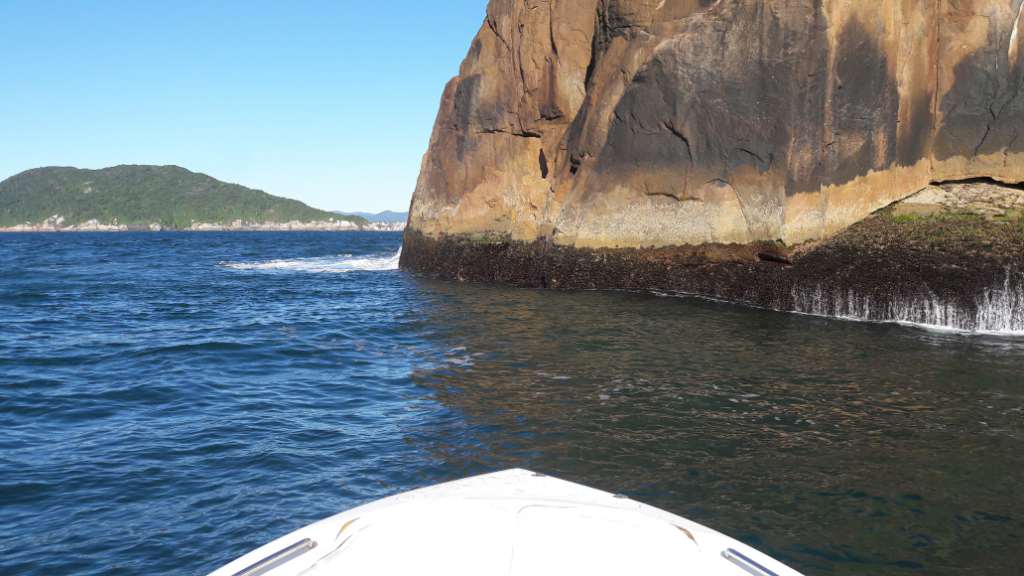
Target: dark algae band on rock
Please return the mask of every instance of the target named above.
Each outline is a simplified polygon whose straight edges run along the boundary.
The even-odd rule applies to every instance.
[[[974,217],[901,217],[887,211],[858,223],[832,239],[790,253],[770,244],[759,246],[725,245],[684,247],[607,249],[572,248],[545,241],[484,241],[452,236],[432,238],[417,232],[406,232],[401,260],[402,268],[451,280],[506,283],[526,287],[576,290],[587,289],[613,289],[651,291],[668,295],[694,295],[776,310],[878,321],[895,321],[972,331],[997,332],[1024,332],[1024,222],[996,222]]]
[[[1013,187],[1024,175],[1024,65],[1021,61],[1021,0],[847,2],[839,0],[550,0],[541,8],[525,1],[491,0],[485,20],[456,77],[447,85],[412,202],[403,261],[408,268],[444,276],[554,287],[605,287],[675,290],[812,313],[932,323],[970,329],[1020,327],[1020,229],[1012,206],[995,217],[984,206],[917,215],[889,208],[937,183],[956,182],[969,194],[974,178]]]

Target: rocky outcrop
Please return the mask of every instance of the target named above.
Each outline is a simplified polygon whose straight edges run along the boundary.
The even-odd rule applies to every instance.
[[[800,244],[830,238],[882,208],[937,182],[984,177],[1007,183],[1024,182],[1024,80],[1021,0],[536,0],[490,0],[485,21],[455,79],[447,85],[413,199],[407,234],[413,241],[403,254],[406,267],[419,268],[415,245],[452,240],[536,243],[573,250],[678,248],[721,261],[747,261],[766,242],[787,253]]]

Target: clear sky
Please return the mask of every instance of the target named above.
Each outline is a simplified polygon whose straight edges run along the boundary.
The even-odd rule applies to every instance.
[[[376,211],[407,209],[445,82],[454,75],[484,17],[486,0],[233,0],[0,0],[0,180],[33,167],[58,165],[97,168],[121,164],[173,164],[327,209]]]

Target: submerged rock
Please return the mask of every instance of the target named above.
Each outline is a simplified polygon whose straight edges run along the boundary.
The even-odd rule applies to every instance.
[[[504,269],[468,277],[532,275],[531,285],[555,285],[570,258],[582,263],[570,278],[592,275],[591,281],[567,284],[621,285],[623,276],[645,279],[626,283],[652,289],[684,266],[694,271],[722,263],[744,271],[676,286],[704,294],[742,296],[744,284],[763,285],[799,259],[771,247],[801,245],[831,239],[872,214],[937,182],[981,178],[1008,183],[1024,181],[1024,70],[1020,55],[1021,3],[1004,0],[851,2],[830,0],[490,0],[485,21],[455,79],[448,84],[413,198],[403,262],[408,268],[455,277],[449,266],[470,270],[475,264],[452,259],[491,258],[485,265]]]

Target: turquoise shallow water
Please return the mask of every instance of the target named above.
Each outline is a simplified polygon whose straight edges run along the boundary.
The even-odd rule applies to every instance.
[[[782,314],[693,300],[624,293],[558,293],[434,282],[393,270],[399,234],[319,233],[0,235],[0,574],[201,574],[281,534],[356,504],[414,487],[512,466],[526,467],[635,497],[738,537],[810,574],[1015,574],[1024,560],[1024,341]]]

